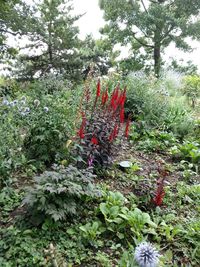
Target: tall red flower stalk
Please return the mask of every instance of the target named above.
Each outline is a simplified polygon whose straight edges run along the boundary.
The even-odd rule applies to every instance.
[[[120,111],[120,123],[124,123],[124,108],[122,107]]]
[[[84,102],[85,105],[83,110],[87,116],[87,122],[86,120],[86,116],[82,116],[82,121],[78,135],[82,140],[84,137],[84,142],[80,142],[82,147],[80,150],[81,157],[90,165],[95,164],[106,165],[111,163],[112,155],[114,146],[116,146],[115,141],[119,134],[123,134],[120,130],[123,126],[125,118],[125,114],[124,105],[126,98],[126,88],[121,91],[119,83],[112,92],[106,88],[102,90],[99,78],[96,85],[96,90],[94,98],[89,99],[94,99],[93,104],[89,101]],[[125,125],[125,130],[124,135],[127,137],[129,132],[130,122],[130,117]],[[86,98],[88,101],[88,90],[85,92]],[[108,91],[110,92],[110,98]],[[90,103],[92,105],[90,108]]]
[[[106,88],[106,89],[102,94],[102,105],[104,106],[108,100],[108,88]]]
[[[78,137],[79,135],[80,139],[84,139],[85,135],[85,131],[86,121],[85,113],[82,112],[82,121],[81,126],[78,132]]]
[[[157,188],[155,198],[154,196],[153,201],[156,206],[160,206],[162,205],[165,194],[164,185],[164,179],[166,178],[162,178],[162,179],[159,183]]]
[[[101,88],[100,79],[98,79],[97,87],[96,92],[96,97],[98,98],[99,97],[101,92]]]

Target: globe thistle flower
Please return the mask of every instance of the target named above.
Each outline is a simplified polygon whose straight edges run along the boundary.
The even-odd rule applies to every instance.
[[[13,103],[15,107],[18,103],[18,100],[14,100]]]
[[[8,106],[9,105],[9,101],[5,99],[2,101],[2,104]]]
[[[45,112],[48,112],[49,110],[49,108],[45,106],[44,109]]]
[[[12,107],[14,107],[15,103],[14,105],[14,102],[10,102],[9,106],[10,105]]]
[[[158,266],[159,258],[159,254],[156,250],[150,243],[144,242],[143,242],[136,247],[134,255],[135,260],[140,267],[154,267]]]
[[[30,108],[28,107],[27,106],[24,110],[25,113],[29,113],[30,112]]]
[[[34,104],[37,108],[40,104],[40,101],[37,99],[34,100]]]

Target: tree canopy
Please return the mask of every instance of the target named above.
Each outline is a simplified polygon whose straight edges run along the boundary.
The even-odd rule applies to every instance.
[[[185,0],[129,0],[125,1],[117,0],[100,0],[99,2],[100,7],[104,10],[104,18],[109,23],[102,29],[102,33],[107,34],[112,39],[113,43],[119,43],[123,45],[130,44],[134,51],[136,45],[138,53],[141,47],[146,51],[147,56],[153,59],[154,63],[154,71],[157,76],[159,76],[162,64],[161,55],[166,47],[172,42],[176,43],[176,47],[185,51],[190,51],[191,48],[186,39],[186,37],[190,37],[194,39],[200,39],[200,20],[198,16],[200,12],[200,0],[193,0],[189,1]]]

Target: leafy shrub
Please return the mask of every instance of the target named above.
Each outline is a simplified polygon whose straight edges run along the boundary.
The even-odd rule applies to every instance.
[[[100,193],[95,187],[92,183],[95,176],[88,170],[79,170],[71,165],[65,168],[63,167],[55,167],[55,170],[51,171],[46,171],[40,176],[34,178],[35,183],[33,187],[29,188],[28,193],[24,201],[31,209],[31,212],[39,213],[43,213],[44,215],[49,216],[56,221],[66,219],[66,216],[69,215],[76,214],[78,208],[83,207],[83,202],[87,197],[91,198],[99,196]]]
[[[42,105],[42,100],[38,108],[31,107],[33,110],[26,117],[26,123],[29,128],[25,137],[24,144],[24,149],[26,153],[27,158],[32,159],[43,162],[48,164],[54,162],[56,154],[63,149],[65,141],[69,138],[73,131],[72,122],[70,118],[71,110],[70,106],[64,106],[67,105],[66,101],[61,99],[49,96],[45,101],[46,106]]]
[[[183,92],[192,102],[192,107],[194,108],[196,104],[197,99],[200,95],[200,76],[196,75],[189,75],[191,76],[186,76],[184,80]]]
[[[124,90],[120,90],[119,83],[116,87],[111,93],[110,98],[106,87],[101,93],[101,85],[99,80],[97,84],[95,99],[91,99],[91,94],[89,86],[86,86],[83,95],[80,109],[81,113],[82,120],[80,128],[78,131],[78,135],[80,142],[81,150],[79,151],[82,158],[87,162],[89,166],[93,165],[95,166],[100,165],[108,166],[111,162],[111,157],[115,143],[116,138],[121,134],[120,129],[123,125],[124,121],[124,105],[126,97],[126,87]],[[124,133],[125,136],[128,137],[129,128],[130,124],[130,120],[128,118],[126,125]]]
[[[0,180],[4,180],[9,174],[17,169],[26,169],[28,165],[33,164],[36,168],[41,169],[44,164],[51,164],[55,159],[58,160],[65,158],[68,154],[68,150],[65,146],[67,140],[73,135],[74,127],[74,117],[77,107],[76,102],[78,98],[77,94],[69,91],[59,91],[50,96],[42,91],[37,99],[37,93],[32,89],[25,95],[19,95],[15,99],[10,97],[3,98],[0,104],[0,122],[1,126],[0,131],[1,136],[0,143],[0,175],[4,178]]]
[[[176,157],[187,160],[194,164],[199,165],[200,161],[200,144],[196,142],[192,142],[186,141],[184,143],[177,146],[172,147],[171,150],[171,154]]]
[[[177,143],[177,139],[175,137],[173,133],[169,133],[164,131],[150,130],[151,131],[147,131],[141,135],[141,136],[137,144],[137,148],[138,148],[145,151],[157,151],[157,152],[166,150],[166,148],[171,147],[175,144]],[[130,135],[131,137],[133,133],[133,135],[132,139],[134,140],[135,136],[136,137],[135,133],[135,129],[132,130]]]
[[[130,74],[127,79],[128,88],[127,93],[127,100],[125,105],[125,109],[127,113],[133,114],[133,118],[137,121],[142,122],[146,128],[155,128],[167,131],[171,131],[178,135],[183,136],[187,134],[192,131],[193,127],[193,122],[192,115],[183,95],[173,93],[176,90],[170,87],[174,87],[164,80],[156,80],[155,78],[144,75],[138,75]]]

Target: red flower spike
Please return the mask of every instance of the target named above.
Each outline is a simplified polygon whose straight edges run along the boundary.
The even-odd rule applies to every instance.
[[[117,124],[116,124],[113,131],[113,138],[114,140],[117,136],[119,131],[119,128]]]
[[[130,119],[129,117],[126,123],[125,133],[125,137],[128,137],[129,133],[130,123]]]
[[[82,121],[81,126],[78,132],[78,136],[82,139],[84,139],[85,134],[84,133],[86,123],[86,119],[85,114],[84,112],[81,113],[82,117]]]
[[[81,128],[78,132],[78,134],[80,138],[80,139],[84,139],[85,136],[84,131],[84,130],[81,126]]]
[[[161,206],[163,201],[164,195],[165,197],[165,192],[160,192],[162,193],[156,193],[156,195],[153,199],[153,203],[154,202],[156,206]]]
[[[164,186],[164,179],[162,179],[162,180],[158,186],[155,197],[153,198],[153,202],[154,202],[156,206],[161,206],[165,195]]]
[[[115,90],[114,96],[113,96],[115,101],[117,101],[119,94],[119,85],[118,85]]]
[[[113,132],[112,132],[109,137],[109,141],[112,142],[113,140]]]
[[[98,79],[97,88],[96,93],[96,97],[99,97],[100,95],[101,87],[100,83],[100,79]]]
[[[102,94],[102,105],[105,105],[108,99],[108,90],[106,87],[106,89]]]
[[[105,100],[104,98],[105,104],[108,100],[108,88],[106,88],[105,95]]]
[[[98,140],[94,135],[91,140],[91,143],[95,144],[93,145],[98,145]]]
[[[120,111],[120,123],[124,123],[124,108],[122,107]]]

